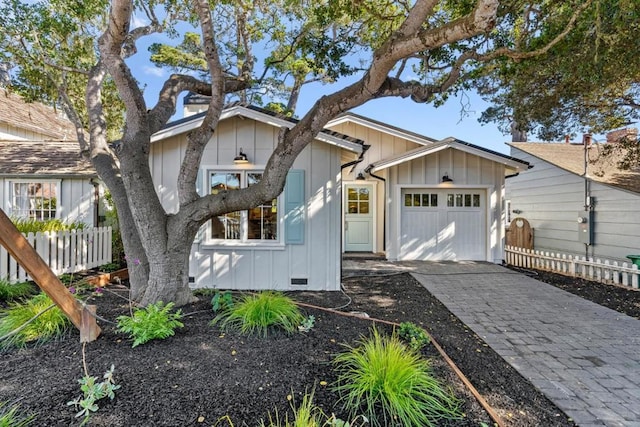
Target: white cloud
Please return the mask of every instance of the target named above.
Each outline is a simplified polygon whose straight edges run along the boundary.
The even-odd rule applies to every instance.
[[[146,75],[150,75],[156,77],[165,77],[166,75],[166,71],[161,68],[160,68],[153,66],[144,66],[142,70]]]
[[[149,21],[139,16],[135,15],[133,15],[131,22],[131,28],[136,28],[145,26],[149,24]]]

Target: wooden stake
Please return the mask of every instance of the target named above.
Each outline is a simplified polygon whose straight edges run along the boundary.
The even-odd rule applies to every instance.
[[[80,303],[68,290],[7,216],[0,208],[0,243],[39,286],[65,314],[80,331],[82,343],[95,340],[99,335],[101,330],[91,312],[84,313],[89,308],[84,308]]]

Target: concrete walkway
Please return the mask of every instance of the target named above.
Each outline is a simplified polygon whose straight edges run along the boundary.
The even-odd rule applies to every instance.
[[[348,260],[343,263],[344,274],[348,275],[351,270],[408,271],[453,313],[569,416],[580,426],[640,426],[640,321],[598,305],[539,281],[497,265],[486,263],[389,262],[376,260]]]

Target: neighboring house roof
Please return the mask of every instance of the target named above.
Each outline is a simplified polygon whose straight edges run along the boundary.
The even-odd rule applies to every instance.
[[[238,116],[253,119],[263,123],[278,127],[292,128],[299,121],[295,119],[281,116],[271,111],[259,107],[235,103],[225,107],[221,115],[220,120],[224,120],[229,118]],[[169,137],[187,132],[200,126],[207,112],[203,112],[185,118],[168,123],[164,128],[152,136],[151,142],[155,142]],[[321,141],[355,152],[361,152],[364,145],[364,141],[333,131],[324,129],[316,138]]]
[[[588,158],[587,175],[594,181],[624,189],[630,191],[640,193],[640,168],[628,170],[623,170],[618,167],[618,162],[625,153],[615,152],[610,156],[602,155],[602,144],[591,144],[587,151]],[[583,144],[563,143],[546,143],[537,142],[533,143],[509,143],[508,145],[529,154],[534,157],[577,175],[584,176],[585,170],[585,150]]]
[[[26,102],[18,95],[10,92],[0,87],[0,124],[6,124],[10,126],[29,131],[39,133],[52,139],[50,140],[76,140],[76,132],[73,124],[52,108],[36,102],[30,103]]]
[[[336,117],[327,124],[328,127],[336,126],[345,122],[351,122],[389,134],[401,138],[414,142],[421,145],[437,142],[437,140],[429,137],[394,126],[363,116],[351,112],[347,112]]]
[[[0,140],[0,176],[19,178],[42,178],[78,176],[93,177],[98,176],[90,163],[81,156],[78,143],[74,141],[14,141]]]
[[[442,140],[396,155],[378,161],[369,166],[372,172],[391,167],[396,165],[432,154],[450,148],[455,149],[503,164],[508,171],[517,172],[528,169],[530,165],[525,161],[457,139],[449,137]]]

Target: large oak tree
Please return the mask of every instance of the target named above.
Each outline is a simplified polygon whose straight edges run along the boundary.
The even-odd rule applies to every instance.
[[[275,198],[283,190],[286,174],[297,156],[333,117],[378,97],[409,97],[418,103],[443,102],[451,92],[465,89],[479,64],[498,59],[508,61],[541,55],[568,35],[595,0],[550,1],[494,0],[418,0],[412,1],[352,0],[193,0],[188,2],[151,0],[43,0],[35,3],[10,0],[0,8],[2,59],[14,65],[15,88],[27,96],[60,104],[77,126],[80,151],[89,158],[109,189],[116,205],[130,272],[132,297],[144,305],[159,300],[184,304],[193,298],[188,286],[188,259],[192,242],[201,224],[224,213],[248,209]],[[277,87],[297,96],[307,80],[335,81],[348,74],[356,75],[351,84],[326,92],[292,129],[280,131],[278,144],[268,162],[260,183],[237,191],[201,196],[196,192],[196,178],[203,150],[216,128],[224,105],[232,97],[250,101],[257,92],[267,98],[259,102],[279,102]],[[179,95],[187,91],[209,96],[210,102],[202,125],[189,133],[177,183],[180,210],[166,213],[155,191],[149,165],[150,138],[174,116]],[[191,52],[183,58],[157,45],[152,49],[157,60],[189,72],[171,74],[164,84],[154,105],[148,105],[127,61],[137,52],[136,43],[143,37],[159,33],[175,35],[185,22],[194,24],[200,35],[184,38],[182,46]],[[133,17],[145,19],[146,24],[132,28]]]

